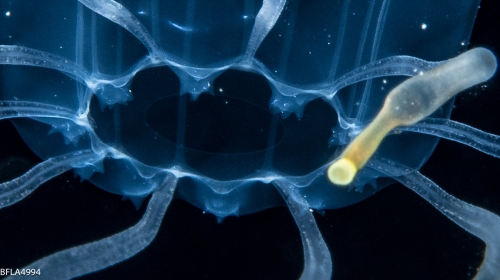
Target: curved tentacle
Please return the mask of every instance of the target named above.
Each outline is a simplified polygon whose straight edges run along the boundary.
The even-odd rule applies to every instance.
[[[256,51],[262,42],[276,23],[283,10],[285,6],[286,2],[285,0],[264,0],[261,8],[258,13],[256,17],[255,23],[249,41],[244,60],[248,61],[255,56]]]
[[[91,150],[84,150],[66,154],[49,159],[37,165],[21,176],[10,181],[0,184],[0,209],[18,202],[23,199],[31,193],[38,187],[48,180],[65,172],[77,166],[82,166],[90,164],[102,159],[102,155],[97,154]]]
[[[298,190],[289,184],[289,183],[278,180],[272,182],[280,192],[284,198],[292,215],[298,226],[302,241],[304,253],[304,269],[300,279],[302,280],[313,279],[319,280],[324,279],[330,279],[333,272],[333,267],[330,253],[317,226],[312,213],[306,201],[297,191]]]
[[[141,251],[150,244],[155,237],[160,227],[164,215],[173,197],[177,182],[177,178],[171,174],[167,174],[164,181],[153,194],[142,219],[134,226],[126,230],[101,240],[68,249],[61,251],[41,259],[27,266],[39,268],[43,273],[40,275],[41,279],[69,279],[97,271],[106,268],[129,258]]]
[[[474,279],[478,280],[487,279],[496,279],[500,273],[500,217],[489,211],[462,201],[450,195],[429,179],[418,172],[414,172],[409,174],[394,178],[426,200],[452,221],[470,233],[483,240],[486,244],[486,249],[483,262],[480,267],[477,274]]]
[[[0,45],[0,64],[31,66],[48,68],[57,70],[68,75],[85,84],[87,80],[89,80],[90,73],[85,69],[72,61],[59,56],[34,49],[26,47],[14,45]]]
[[[48,104],[38,102],[22,101],[4,100],[6,101],[0,101],[0,120],[4,119],[17,118],[26,118],[41,117],[56,118],[67,119],[72,121],[77,124],[82,125],[75,115],[75,112],[71,110],[64,107]]]
[[[458,142],[471,147],[482,152],[495,157],[500,157],[500,136],[485,132],[465,124],[451,120],[435,118],[427,118],[418,123],[408,127],[401,127],[396,130],[409,131],[427,134]]]
[[[112,0],[80,0],[78,1],[91,10],[100,15],[121,26],[132,34],[141,41],[151,54],[157,53],[158,47],[148,31],[136,17],[127,9],[121,4]]]
[[[410,172],[404,175],[398,176],[392,176],[396,170],[405,170],[405,167],[397,163],[380,158],[374,158],[366,164],[371,168],[375,169],[394,178],[426,200],[438,210],[452,221],[470,233],[483,240],[486,244],[486,250],[483,262],[479,269],[477,274],[474,279],[478,280],[491,279],[496,279],[500,272],[500,217],[494,213],[489,211],[462,201],[449,194],[428,178],[417,171]]]

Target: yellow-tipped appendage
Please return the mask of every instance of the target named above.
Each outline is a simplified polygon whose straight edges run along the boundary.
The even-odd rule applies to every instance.
[[[489,50],[482,48],[475,48],[460,55],[429,71],[406,80],[391,91],[386,98],[383,107],[375,118],[347,147],[338,159],[329,166],[327,173],[329,180],[334,184],[344,186],[350,184],[358,171],[362,168],[374,153],[386,135],[397,126],[406,126],[411,125],[430,115],[452,97],[465,89],[488,80],[495,72],[497,65],[495,57]]]
[[[374,153],[383,139],[392,129],[399,125],[394,120],[387,118],[387,114],[383,114],[382,111],[377,116],[347,147],[342,154],[339,159],[333,162],[328,169],[327,174],[328,177],[331,182],[337,185],[346,185],[350,184],[357,173]]]

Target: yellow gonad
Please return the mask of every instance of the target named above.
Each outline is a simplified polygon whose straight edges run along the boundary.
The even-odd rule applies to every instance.
[[[489,50],[482,48],[475,48],[464,53],[429,71],[406,80],[391,91],[388,95],[381,110],[375,118],[348,146],[338,159],[331,164],[327,172],[328,180],[337,185],[347,185],[351,183],[358,170],[362,168],[378,147],[385,136],[394,128],[400,126],[409,126],[428,116],[456,94],[470,87],[488,80],[494,74],[497,65],[495,57]]]

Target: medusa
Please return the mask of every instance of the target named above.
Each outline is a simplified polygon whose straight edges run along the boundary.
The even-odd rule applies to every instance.
[[[154,120],[166,117],[157,114],[162,111],[175,112],[177,104],[187,103],[186,97],[177,97],[165,92],[162,99],[145,95],[148,93],[140,92],[141,87],[137,88],[135,78],[140,76],[155,77],[155,74],[160,77],[157,80],[167,80],[169,73],[181,81],[177,90],[174,85],[169,88],[173,91],[190,92],[189,98],[198,99],[199,103],[189,103],[186,110],[192,110],[189,106],[195,106],[203,101],[208,96],[202,93],[211,89],[228,92],[229,85],[222,87],[216,86],[218,81],[215,79],[213,81],[209,74],[218,73],[225,70],[223,66],[217,64],[220,57],[225,58],[226,51],[231,56],[231,43],[216,37],[218,34],[209,34],[214,37],[213,41],[208,41],[214,45],[207,44],[205,50],[200,43],[189,43],[196,42],[197,37],[205,31],[208,32],[201,27],[198,29],[173,19],[166,24],[172,29],[171,32],[175,36],[176,32],[184,34],[179,41],[184,42],[182,46],[170,44],[170,41],[161,41],[156,39],[148,42],[148,39],[137,35],[143,35],[151,32],[154,37],[156,32],[164,32],[161,27],[156,26],[153,15],[148,15],[148,7],[131,7],[129,8],[137,17],[144,15],[146,22],[142,24],[151,28],[147,33],[142,33],[141,28],[127,23],[127,30],[146,42],[146,48],[150,48],[150,60],[141,60],[140,54],[138,59],[132,56],[137,53],[141,54],[140,44],[135,41],[136,44],[131,43],[124,47],[115,43],[106,41],[107,38],[101,38],[96,30],[106,30],[107,24],[115,26],[107,20],[114,20],[119,23],[123,18],[118,17],[123,14],[112,14],[120,9],[113,9],[117,7],[101,5],[100,2],[85,2],[88,9],[77,4],[76,21],[78,23],[76,26],[93,26],[94,29],[77,29],[73,35],[83,34],[73,37],[84,41],[73,40],[66,43],[77,46],[73,49],[79,54],[75,59],[77,66],[84,65],[83,70],[91,71],[88,77],[77,72],[82,69],[75,66],[69,67],[69,73],[85,81],[87,87],[80,84],[74,87],[79,94],[72,95],[73,99],[68,101],[68,95],[61,96],[64,91],[64,83],[69,84],[68,80],[54,78],[50,75],[37,74],[43,78],[39,81],[31,80],[32,84],[23,83],[21,78],[14,83],[7,85],[6,95],[13,99],[19,98],[19,94],[24,92],[44,92],[46,94],[22,96],[27,99],[21,101],[38,101],[37,98],[50,98],[56,105],[64,107],[79,106],[86,103],[91,105],[83,108],[89,108],[91,119],[95,122],[91,123],[93,135],[110,148],[103,149],[113,155],[110,158],[117,159],[118,166],[109,165],[109,162],[103,162],[104,167],[102,168],[90,159],[86,159],[83,164],[74,164],[73,167],[78,170],[78,175],[89,179],[97,185],[112,192],[127,195],[128,197],[139,197],[153,189],[159,178],[147,168],[159,166],[181,178],[190,177],[182,173],[196,174],[195,178],[202,178],[203,183],[219,188],[220,193],[225,187],[223,183],[208,184],[208,178],[215,178],[220,181],[230,181],[241,177],[245,183],[252,183],[254,179],[245,176],[252,175],[252,172],[242,169],[244,167],[236,165],[236,170],[231,170],[231,172],[221,173],[220,170],[229,170],[233,163],[238,162],[238,154],[231,151],[231,146],[224,150],[214,150],[214,147],[200,147],[199,143],[189,142],[189,145],[185,145],[195,151],[190,154],[191,160],[194,158],[195,166],[190,164],[198,173],[189,171],[180,166],[182,162],[174,156],[170,156],[177,168],[180,167],[180,173],[168,166],[168,163],[157,161],[169,157],[168,153],[176,149],[153,150],[146,154],[144,150],[156,147],[154,141],[144,141],[138,146],[130,145],[130,142],[142,135],[140,132],[128,132],[120,134],[125,137],[116,137],[116,129],[137,128],[132,121],[142,118],[128,110],[134,107],[130,94],[133,95],[133,101],[146,102],[140,98],[156,98],[158,102],[148,103],[153,108],[144,113],[147,125],[165,139],[164,143],[177,143],[179,132],[175,139],[168,135],[174,134],[170,131],[183,129],[182,118],[174,114],[167,119],[173,120],[173,125],[167,126],[155,123]],[[342,48],[333,48],[329,50],[312,49],[298,60],[285,59],[280,62],[273,58],[277,57],[277,50],[273,49],[278,42],[295,54],[292,46],[296,46],[290,42],[294,36],[299,36],[305,30],[298,27],[295,33],[279,32],[274,30],[287,30],[294,18],[293,11],[299,9],[293,1],[286,7],[283,6],[283,15],[277,25],[285,29],[273,29],[266,38],[259,27],[259,15],[261,20],[264,17],[266,24],[274,18],[264,13],[267,2],[263,6],[256,4],[251,14],[252,9],[246,6],[245,14],[240,17],[243,19],[250,19],[250,24],[246,28],[244,24],[242,30],[251,35],[246,37],[241,34],[243,42],[237,42],[245,47],[237,49],[245,50],[245,57],[234,56],[235,61],[233,67],[240,70],[251,70],[265,74],[263,76],[275,82],[272,87],[274,90],[270,98],[273,110],[281,113],[281,116],[285,121],[276,126],[275,139],[264,138],[264,147],[236,147],[238,152],[252,152],[258,160],[269,154],[267,147],[278,147],[280,144],[281,149],[271,149],[274,167],[280,171],[285,171],[295,185],[305,184],[294,178],[294,176],[303,176],[317,167],[314,162],[308,162],[312,167],[295,167],[297,160],[292,160],[294,156],[300,158],[300,150],[290,154],[290,149],[283,151],[283,143],[292,147],[294,138],[284,139],[290,133],[290,126],[286,122],[294,122],[294,116],[301,116],[301,120],[305,121],[309,115],[306,104],[313,104],[321,108],[317,101],[308,100],[315,95],[297,94],[298,92],[325,91],[322,80],[330,77],[342,77],[350,71],[356,69],[353,65],[343,65],[338,58],[341,54],[343,57],[347,52],[342,51]],[[71,151],[89,143],[96,146],[94,151],[100,151],[99,141],[85,139],[78,129],[85,126],[72,126],[70,122],[61,122],[45,118],[43,115],[33,116],[37,118],[37,123],[45,124],[45,132],[43,125],[36,126],[35,121],[15,121],[18,129],[33,149],[45,159],[52,158],[58,153]],[[333,131],[339,136],[333,137],[331,146],[324,145],[327,139],[324,139],[323,146],[333,147],[330,153],[335,154],[336,146],[340,153],[342,144],[349,142],[352,135],[356,135],[364,124],[364,122],[372,117],[378,109],[377,102],[380,104],[384,97],[365,93],[371,93],[370,88],[376,88],[370,83],[348,89],[352,94],[348,94],[339,92],[337,101],[340,104],[332,107],[337,108],[338,114],[344,117],[339,118],[346,123],[338,123],[327,124],[327,138],[331,136],[331,131],[333,125]],[[245,186],[237,187],[240,192],[238,197],[227,198],[223,203],[209,192],[203,192],[203,188],[200,193],[199,184],[201,181],[185,182],[183,190],[177,194],[184,199],[202,208],[219,216],[253,212],[277,204],[276,200],[280,197],[275,195],[264,196],[271,201],[260,201],[257,198],[264,197],[261,195],[263,185],[253,184],[247,190]],[[393,38],[386,38],[387,33],[382,32],[384,27],[376,24],[377,22],[387,22],[388,27],[392,21],[401,20],[390,16],[395,15],[389,11],[399,11],[400,8],[387,2],[384,5],[376,5],[373,3],[365,7],[365,11],[354,11],[353,14],[361,15],[363,19],[359,23],[364,23],[370,28],[360,28],[368,33],[363,35],[361,39],[369,38],[367,44],[369,47],[363,49],[359,55],[351,52],[351,61],[359,61],[359,67],[362,61],[370,61],[374,57],[384,57],[399,53],[383,47],[382,42],[393,42]],[[403,158],[396,158],[399,154],[387,151],[384,155],[395,161],[417,169],[431,152],[436,140],[415,140],[413,135],[411,138],[411,153],[406,153]],[[367,187],[359,196],[355,192],[347,193],[347,196],[354,196],[353,198],[345,197],[341,201],[336,194],[322,195],[329,199],[324,199],[313,193],[302,193],[308,197],[311,208],[320,208],[338,207],[353,203],[371,194],[375,190]],[[340,42],[345,39],[342,32],[348,32],[345,21],[352,23],[351,17],[347,17],[352,7],[348,3],[338,8],[338,13],[347,18],[340,17],[335,28],[338,31],[336,39],[330,42],[326,39],[323,43],[325,46],[336,45],[346,46],[343,49],[348,49],[352,42]],[[29,64],[33,62],[30,59],[34,59],[35,63],[45,63],[38,53],[8,45],[5,58],[21,58],[21,62]],[[311,76],[303,74],[313,70],[307,70],[307,67],[301,67],[303,60],[317,64],[322,58],[313,55],[325,51],[333,58],[325,67],[328,71],[318,71]],[[413,63],[404,60],[374,61],[372,64],[360,69],[359,75],[366,75],[365,69],[376,69],[377,63],[382,63],[381,69],[383,75],[401,74],[401,68],[394,70],[390,68],[390,63]],[[265,62],[262,64],[273,72],[266,72],[262,65],[254,61],[255,64],[248,65],[248,58],[253,56],[248,54],[255,50],[246,46],[256,47],[255,40],[269,39],[267,46],[264,40],[254,56]],[[380,175],[368,173],[359,177],[358,188],[363,188],[367,184],[381,188],[384,185],[372,180]],[[257,106],[251,111],[258,111],[259,100],[227,97],[226,101],[216,97],[215,101],[224,101],[222,105],[232,104],[242,99],[246,102]],[[20,73],[18,69],[5,67],[4,73],[10,77],[31,77],[24,67]],[[167,63],[170,68],[155,67],[155,70],[166,69],[165,74],[156,74],[159,72],[147,72],[149,69],[142,69],[141,67],[147,68],[148,63]],[[131,76],[119,75],[120,79],[113,79],[100,73],[121,73],[121,69],[136,69],[130,72],[135,74]],[[457,50],[460,48],[462,40],[468,36],[468,30],[460,34],[454,34],[456,37],[451,36],[456,45],[454,47]],[[437,60],[440,53],[424,54],[427,50],[422,50],[422,55],[408,50],[404,53],[432,59],[434,54]],[[148,178],[142,181],[152,185],[146,190],[136,187],[142,183],[131,183],[133,178]],[[230,46],[207,54],[202,51],[212,50],[218,45],[213,42],[228,44]],[[200,150],[206,155],[208,152],[219,156],[213,157],[204,164],[204,158],[200,159]],[[66,45],[50,46],[50,53],[61,54],[58,49],[67,49]],[[130,162],[122,161],[125,155],[146,165],[145,167],[134,162],[132,167],[129,165]],[[424,27],[422,24],[412,26],[417,27],[417,34],[424,34]],[[446,108],[437,113],[444,118],[449,112]],[[43,136],[49,138],[45,143],[37,143],[37,139]],[[308,182],[313,190],[323,187],[315,183]],[[289,84],[313,85],[310,88],[301,88],[299,85],[290,87]],[[131,35],[122,29],[122,33],[117,32],[117,37]],[[166,54],[153,47],[152,42],[161,46],[160,50],[165,50]],[[295,18],[297,26],[300,26],[301,19],[300,14]],[[61,62],[53,57],[45,57],[50,62]],[[221,79],[228,77],[227,70],[219,76]],[[223,36],[226,39],[239,38],[237,34],[233,36]],[[270,135],[268,128],[263,127],[264,135]],[[329,88],[332,85],[327,85],[326,91],[335,92],[335,89]],[[194,10],[187,10],[187,15],[194,16]],[[325,33],[322,38],[331,38],[332,34]],[[237,156],[232,161],[224,162],[224,159]],[[113,149],[121,146],[118,140],[124,148],[116,152]],[[395,82],[388,78],[385,82],[390,84]],[[323,151],[327,161],[331,156]],[[49,46],[38,46],[46,51]],[[91,25],[82,25],[82,22],[91,22]],[[30,133],[38,133],[36,137],[29,136]],[[190,47],[195,46],[203,50],[195,50]],[[214,95],[219,97],[224,95],[215,92]],[[120,121],[125,124],[122,126],[115,124]],[[473,13],[465,17],[471,20]],[[68,145],[55,141],[67,141]],[[309,157],[321,161],[321,157]],[[93,36],[84,36],[84,34],[98,34]],[[319,178],[318,173],[314,173],[314,178]],[[109,53],[117,54],[117,57],[110,56]],[[6,60],[6,64],[16,64]],[[54,147],[46,149],[46,144]],[[280,133],[280,128],[283,127],[284,133]],[[90,156],[101,155],[96,152]],[[200,67],[200,65],[209,65],[209,67]],[[88,90],[94,88],[91,95]],[[339,128],[349,127],[345,131]],[[234,203],[238,212],[234,212]],[[175,104],[174,107],[168,107],[170,104]],[[64,10],[65,14],[73,14]],[[105,16],[102,18],[95,12]],[[72,19],[64,17],[64,21]],[[451,56],[443,56],[442,60]],[[283,157],[283,153],[291,158]],[[122,189],[115,189],[117,187],[126,187]],[[329,64],[338,60],[339,63]],[[119,104],[127,103],[126,107]],[[169,36],[161,36],[157,38],[164,38]],[[86,41],[81,38],[91,38]],[[424,66],[434,67],[424,63]],[[385,83],[380,79],[380,85]],[[184,21],[190,23],[189,18]],[[28,89],[22,87],[25,85],[29,87]],[[153,110],[158,106],[160,110]],[[188,118],[195,115],[188,114]],[[185,136],[192,142],[192,138]],[[135,137],[126,137],[128,134]],[[273,169],[264,169],[265,172]],[[201,109],[194,110],[199,113]],[[101,175],[102,169],[106,171]],[[81,101],[90,100],[88,103]],[[364,108],[362,111],[357,106]],[[154,158],[161,155],[160,159]],[[12,11],[12,15],[15,15],[15,11]],[[394,33],[394,37],[400,36]],[[447,51],[453,51],[451,47]],[[415,59],[413,62],[421,62]],[[71,87],[70,91],[76,91]],[[318,107],[312,107],[317,111]],[[177,108],[177,112],[183,111]],[[188,131],[184,135],[190,135]],[[250,161],[253,164],[258,161]],[[176,48],[183,50],[179,52]],[[67,102],[74,102],[68,105]],[[441,42],[436,42],[438,46]],[[249,83],[244,86],[249,87]],[[419,147],[423,152],[419,152]],[[121,113],[120,110],[127,112]],[[71,118],[74,118],[74,112]]]

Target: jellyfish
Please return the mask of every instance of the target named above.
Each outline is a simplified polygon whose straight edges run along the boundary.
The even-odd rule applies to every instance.
[[[76,243],[69,242],[50,252],[41,252],[32,263],[18,264],[52,278],[71,278],[104,269],[132,258],[161,235],[156,232],[174,195],[218,218],[222,228],[234,216],[256,213],[280,205],[287,206],[298,226],[303,248],[302,279],[330,279],[337,263],[314,221],[313,212],[355,205],[399,180],[421,195],[443,213],[468,230],[472,219],[464,215],[490,215],[484,223],[498,219],[495,214],[446,196],[438,198],[426,196],[419,170],[429,157],[440,137],[474,146],[486,144],[479,149],[496,156],[494,136],[448,120],[453,101],[449,101],[420,122],[391,130],[371,159],[366,162],[346,188],[331,184],[325,175],[327,168],[364,129],[377,113],[390,90],[410,76],[417,78],[445,66],[466,47],[478,1],[466,1],[450,9],[445,0],[411,5],[388,1],[359,3],[355,1],[315,4],[296,1],[245,1],[239,4],[221,2],[211,6],[193,1],[57,1],[26,7],[17,3],[4,3],[0,46],[2,118],[11,120],[22,140],[42,160],[21,175],[7,174],[2,186],[2,213],[24,202],[56,179],[61,187],[75,180],[59,175],[72,170],[80,178],[108,192],[123,196],[142,209],[128,229]],[[485,260],[477,277],[485,279],[495,271],[495,245],[488,244]],[[442,190],[429,180],[424,184],[442,195]],[[100,192],[87,202],[99,204]],[[427,11],[442,11],[446,7],[450,13],[433,14]],[[459,213],[454,207],[464,207],[470,208]],[[70,232],[64,224],[58,230]],[[15,161],[3,165],[8,169]],[[87,228],[76,231],[85,234]]]

